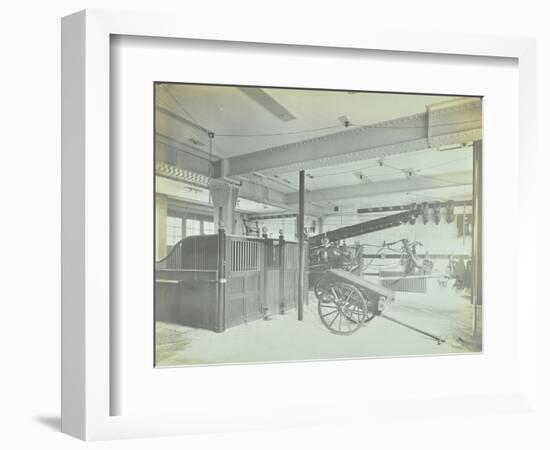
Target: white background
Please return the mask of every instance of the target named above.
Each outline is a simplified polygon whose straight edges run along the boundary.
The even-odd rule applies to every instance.
[[[323,27],[327,33],[338,33],[339,27],[362,29],[376,27],[432,31],[446,31],[531,36],[538,37],[539,154],[538,175],[540,205],[548,204],[547,148],[545,133],[549,123],[550,33],[547,29],[548,14],[538,2],[524,0],[509,6],[502,2],[484,2],[465,0],[455,3],[437,1],[393,2],[330,2],[325,8],[321,2],[282,1],[265,3],[255,2],[191,2],[182,6],[182,2],[91,1],[21,2],[4,6],[0,19],[1,69],[1,152],[0,177],[3,211],[0,221],[2,261],[0,296],[2,302],[0,394],[1,412],[0,444],[5,448],[77,448],[85,444],[59,433],[59,334],[60,298],[59,242],[60,46],[59,17],[85,7],[149,10],[180,10],[183,22],[200,20],[215,27],[215,21],[230,20],[240,27],[251,21],[265,27]],[[270,448],[312,446],[323,448],[349,447],[404,448],[549,448],[549,438],[546,429],[550,419],[502,415],[425,421],[414,419],[401,424],[360,429],[345,426],[217,435],[88,444],[103,448],[148,448],[161,445],[194,448]],[[549,251],[542,235],[548,224],[545,206],[539,209],[540,248]],[[540,329],[539,353],[549,355],[547,330]],[[538,267],[543,281],[544,260],[541,256]],[[548,362],[541,358],[544,373],[548,374]],[[541,395],[549,394],[544,387]]]

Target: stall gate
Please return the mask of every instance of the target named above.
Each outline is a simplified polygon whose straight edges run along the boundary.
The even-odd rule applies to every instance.
[[[231,327],[257,319],[262,316],[262,294],[265,281],[262,276],[262,266],[261,262],[263,250],[261,240],[246,237],[228,236],[227,241],[227,251],[229,263],[225,295],[225,327]]]
[[[218,331],[272,315],[284,313],[296,306],[298,297],[298,259],[299,251],[298,242],[246,236],[226,235],[222,232],[218,235],[188,237],[177,243],[167,257],[156,263],[155,278],[155,307],[156,319],[188,326]],[[304,303],[307,304],[307,278],[305,276]]]
[[[155,320],[158,320],[214,330],[218,327],[219,305],[217,300],[218,294],[218,235],[210,235],[206,236],[193,236],[182,240],[175,245],[167,256],[155,264]]]
[[[297,306],[298,300],[298,289],[299,267],[299,247],[297,243],[294,245],[284,245],[283,254],[283,264],[281,269],[283,276],[283,282],[280,288],[282,292],[281,301],[281,306],[283,310],[291,309]],[[308,277],[306,274],[304,283],[305,283],[304,289],[305,291],[303,296],[304,304],[308,304],[308,297],[307,293],[308,289]],[[307,256],[307,247],[304,252]]]

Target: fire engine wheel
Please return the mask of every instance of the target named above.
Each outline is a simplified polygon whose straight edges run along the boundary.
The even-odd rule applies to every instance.
[[[317,282],[314,287],[314,292],[316,296],[319,301],[322,299],[325,294],[325,290],[323,286],[322,285],[323,277],[321,277]]]
[[[363,323],[366,323],[373,319],[376,315],[368,310],[367,306]],[[346,315],[347,319],[353,322],[357,322],[357,317],[354,315]],[[365,298],[365,302],[368,306],[368,298],[367,298],[363,295],[363,296]]]
[[[367,319],[367,303],[361,292],[353,285],[341,282],[335,282],[330,284],[323,290],[323,294],[319,296],[318,306],[318,310],[321,321],[332,333],[342,335],[350,335],[357,331]]]

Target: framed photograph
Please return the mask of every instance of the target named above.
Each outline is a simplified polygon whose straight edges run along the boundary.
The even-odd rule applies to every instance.
[[[482,98],[473,96],[425,95],[356,91],[157,82],[155,88],[155,367],[251,362],[300,361],[323,359],[482,352],[482,315],[481,224]]]
[[[505,408],[519,414],[534,410],[536,357],[523,343],[536,338],[536,290],[526,282],[533,271],[535,240],[528,230],[535,222],[529,171],[534,163],[534,44],[530,39],[372,32],[334,37],[300,31],[264,33],[228,27],[206,32],[198,24],[182,27],[177,19],[166,15],[85,11],[62,19],[63,73],[63,250],[62,429],[69,434],[87,440],[333,423],[337,420],[397,420],[405,410],[414,416],[436,401],[435,416],[497,414]],[[399,382],[404,372],[412,383]]]

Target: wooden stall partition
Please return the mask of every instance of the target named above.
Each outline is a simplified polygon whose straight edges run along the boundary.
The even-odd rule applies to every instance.
[[[227,328],[258,319],[262,316],[263,278],[261,258],[262,254],[262,239],[243,236],[227,235],[226,244],[227,276],[225,306],[225,323]]]
[[[218,294],[217,290],[218,280],[217,268],[218,260],[218,235],[206,235],[189,237],[178,242],[167,256],[155,264],[155,320],[217,331],[221,330],[217,313],[218,309]]]
[[[284,310],[288,310],[296,307],[298,302],[299,276],[299,244],[294,241],[284,241],[283,258],[283,262],[281,271],[283,290],[284,293],[282,301]],[[304,285],[304,294],[303,292],[304,305],[308,305],[308,277],[306,273]]]
[[[265,315],[268,316],[281,313],[280,308],[279,289],[280,283],[279,250],[279,240],[268,239],[266,238],[263,245],[264,255],[264,301]]]
[[[177,243],[167,257],[157,262],[155,272],[155,319],[187,326],[221,332],[228,328],[284,312],[297,306],[299,284],[298,261],[299,251],[298,242],[246,236],[227,235],[221,229],[217,235],[188,237]],[[307,284],[304,293],[305,304],[307,304]]]
[[[194,236],[182,240],[175,245],[167,256],[156,263],[155,268],[155,320],[217,331],[219,327],[217,315],[218,303],[217,283],[218,241],[218,236],[214,235]]]

